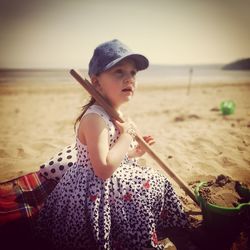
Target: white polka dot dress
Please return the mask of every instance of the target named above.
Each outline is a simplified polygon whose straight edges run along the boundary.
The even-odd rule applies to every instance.
[[[38,234],[53,243],[56,248],[61,249],[130,249],[142,249],[151,245],[157,249],[162,249],[162,246],[158,244],[157,233],[165,229],[171,227],[185,227],[189,224],[186,215],[183,211],[181,204],[168,180],[159,172],[147,167],[143,168],[137,164],[136,159],[131,160],[126,156],[118,168],[111,177],[104,181],[99,178],[94,174],[88,154],[88,148],[80,142],[77,137],[76,141],[77,147],[77,162],[71,167],[67,171],[47,199],[39,215],[37,226]],[[89,108],[85,114],[96,113],[103,118],[109,130],[109,137],[110,147],[114,144],[120,135],[109,117],[99,105],[94,105]]]
[[[76,143],[69,145],[62,149],[62,150],[47,161],[41,165],[38,173],[43,176],[47,179],[52,179],[58,182],[69,168],[74,165],[74,164],[77,160],[77,147]]]

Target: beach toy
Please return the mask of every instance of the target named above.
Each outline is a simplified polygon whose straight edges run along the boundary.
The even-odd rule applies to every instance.
[[[244,198],[244,200],[249,202],[240,203],[237,207],[225,207],[217,205],[210,203],[206,200],[200,195],[199,191],[201,187],[206,186],[206,182],[200,182],[196,187],[194,191],[196,197],[199,203],[202,210],[203,219],[204,223],[208,229],[219,231],[222,230],[231,230],[240,227],[244,219],[247,212],[250,213],[250,189],[240,184],[236,185],[236,189],[240,196]]]
[[[220,105],[220,109],[223,115],[228,115],[233,114],[235,110],[235,106],[236,106],[234,102],[230,100],[226,100],[228,101],[222,101]]]

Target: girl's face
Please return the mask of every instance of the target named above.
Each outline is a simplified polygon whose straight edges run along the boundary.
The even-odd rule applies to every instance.
[[[93,76],[92,81],[101,94],[106,98],[107,98],[110,103],[114,108],[118,108],[122,104],[130,100],[134,94],[136,83],[135,78],[137,71],[134,61],[130,59],[125,59],[110,69],[102,73],[98,76]]]

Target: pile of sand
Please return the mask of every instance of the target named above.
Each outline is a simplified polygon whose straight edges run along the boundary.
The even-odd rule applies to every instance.
[[[244,185],[239,183],[239,181],[232,180],[230,177],[221,174],[213,181],[207,182],[207,185],[202,187],[199,191],[200,195],[204,198],[203,199],[212,204],[218,205],[224,207],[236,207],[240,204],[242,203],[249,202],[250,201],[249,197],[243,196],[241,194],[238,190],[239,190],[239,186]]]

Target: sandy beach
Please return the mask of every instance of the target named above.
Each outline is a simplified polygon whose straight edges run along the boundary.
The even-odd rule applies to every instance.
[[[224,85],[193,85],[188,95],[186,86],[140,85],[138,88],[133,100],[123,108],[124,116],[129,117],[136,123],[142,134],[154,136],[156,142],[153,148],[169,167],[187,183],[203,180],[207,180],[220,174],[226,175],[250,185],[250,85],[246,84]],[[50,83],[42,84],[37,83],[1,84],[0,89],[0,108],[1,126],[0,133],[1,137],[0,150],[1,171],[0,178],[1,182],[39,169],[40,165],[61,149],[74,142],[75,136],[73,125],[82,105],[87,101],[89,97],[85,90],[77,83],[73,79],[71,84]],[[222,100],[233,100],[236,104],[236,109],[234,114],[227,116],[223,116],[218,109]],[[145,155],[146,164],[161,170],[157,164],[149,156]],[[176,187],[178,193],[179,187],[174,183]]]
[[[143,135],[151,135],[155,138],[156,142],[153,148],[157,153],[172,170],[185,181],[189,183],[201,180],[207,180],[220,174],[226,175],[250,185],[250,85],[246,84],[224,85],[200,85],[192,86],[189,95],[185,86],[175,86],[151,85],[139,85],[133,100],[123,108],[124,114],[135,122]],[[0,133],[1,137],[0,146],[0,180],[4,181],[39,169],[40,165],[61,149],[74,142],[75,136],[73,125],[82,105],[88,100],[89,96],[81,86],[73,80],[72,83],[64,84],[13,84],[0,84],[0,110],[1,124]],[[234,114],[227,116],[223,116],[218,109],[222,100],[233,100],[236,104],[236,109]],[[145,155],[146,163],[155,168],[160,168],[149,156]],[[176,185],[177,193],[180,188]]]
[[[175,174],[183,179],[190,187],[197,182],[210,180],[221,174],[228,176],[235,180],[238,180],[250,186],[250,84],[243,84],[193,85],[188,95],[186,86],[155,85],[151,84],[139,85],[133,100],[122,109],[126,117],[130,117],[137,125],[143,135],[151,135],[155,138],[156,142],[152,147],[158,155]],[[0,138],[0,181],[3,182],[31,172],[39,170],[39,166],[63,148],[75,142],[74,122],[82,107],[90,97],[79,84],[72,80],[72,82],[63,84],[51,83],[40,84],[32,83],[1,83],[0,88],[0,115],[1,119]],[[197,211],[198,207],[171,178],[169,178],[187,210]],[[233,100],[236,104],[236,109],[234,114],[226,116],[222,115],[219,109],[220,102],[226,100]],[[158,169],[166,174],[149,155],[144,155],[146,164]],[[200,220],[202,216],[197,214],[196,219]]]

